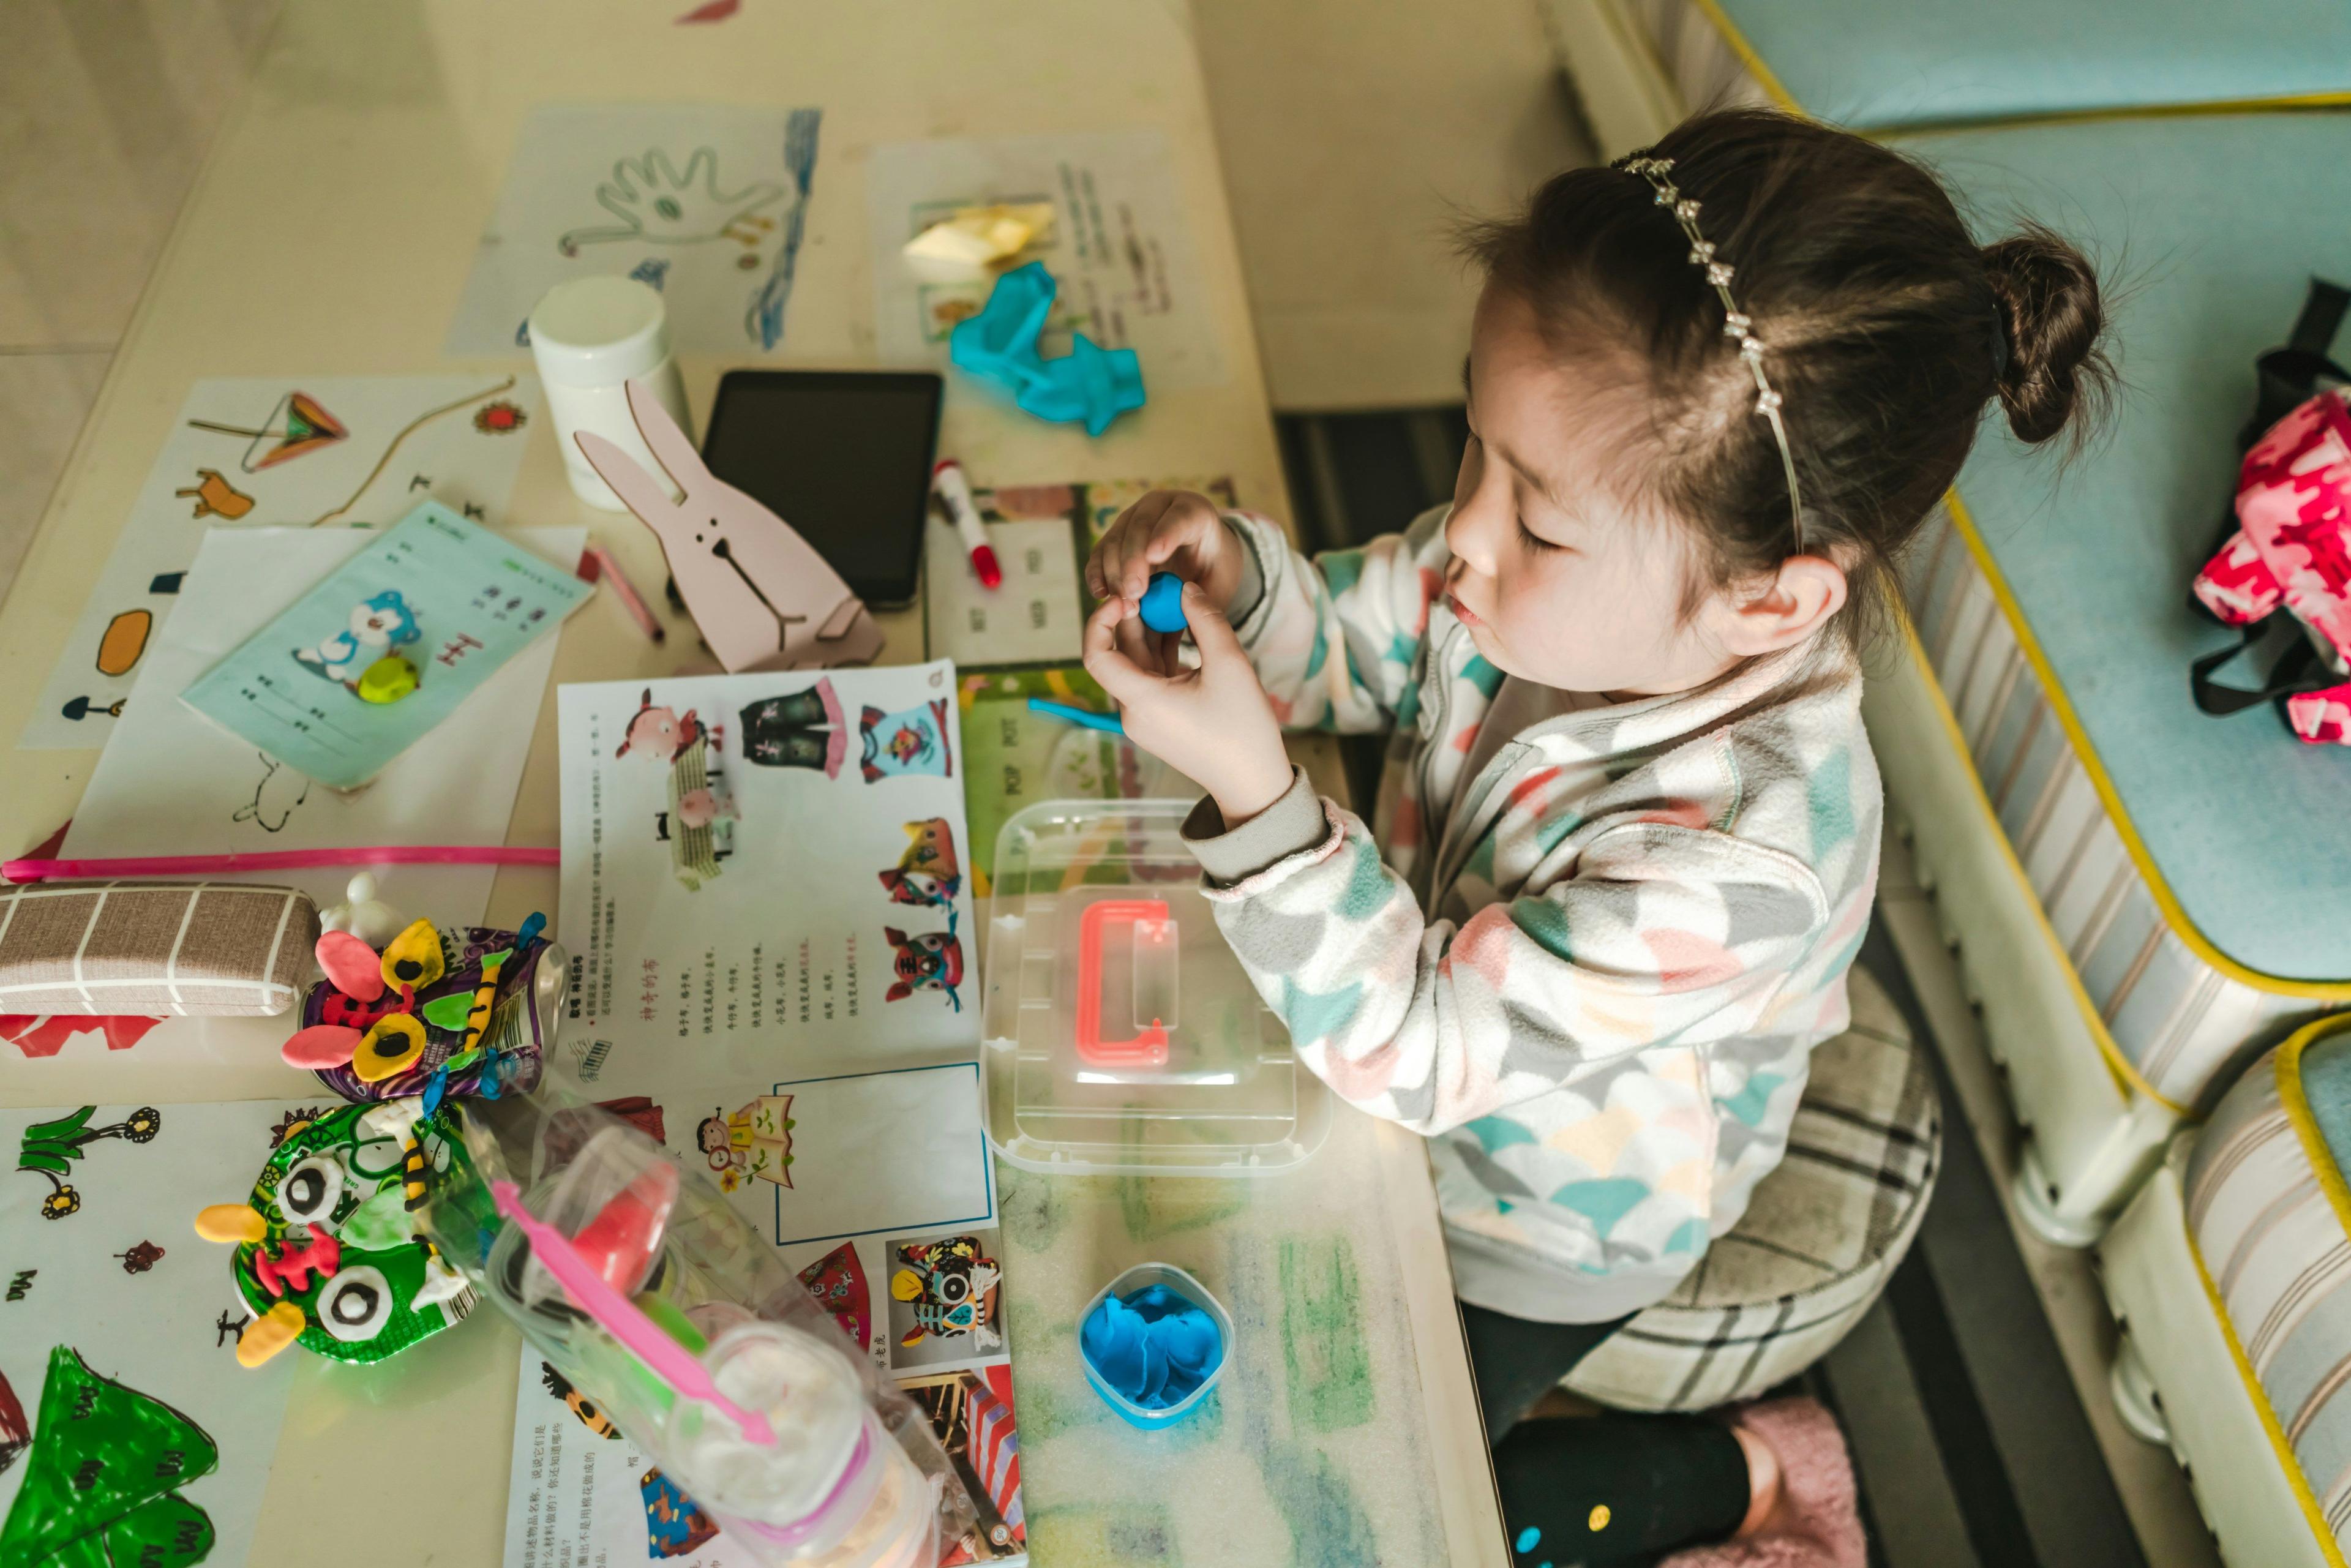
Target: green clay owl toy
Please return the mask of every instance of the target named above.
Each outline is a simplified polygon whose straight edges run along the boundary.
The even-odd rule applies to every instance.
[[[214,1205],[197,1216],[196,1229],[206,1239],[235,1245],[232,1276],[252,1318],[240,1333],[236,1354],[241,1364],[256,1367],[293,1342],[330,1359],[362,1364],[381,1360],[456,1323],[471,1310],[475,1295],[420,1233],[415,1220],[431,1184],[455,1175],[466,1157],[448,1105],[424,1116],[420,1097],[345,1105],[289,1128],[263,1167],[247,1203]]]

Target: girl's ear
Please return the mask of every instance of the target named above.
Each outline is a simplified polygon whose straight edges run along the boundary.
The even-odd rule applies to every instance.
[[[1808,555],[1791,558],[1758,587],[1743,591],[1736,588],[1715,594],[1705,613],[1720,645],[1736,657],[1752,657],[1775,652],[1800,643],[1833,618],[1846,602],[1849,586],[1844,570],[1826,558]]]

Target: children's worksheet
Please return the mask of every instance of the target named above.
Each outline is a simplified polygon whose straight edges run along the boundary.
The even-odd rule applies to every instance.
[[[241,1201],[288,1123],[304,1113],[287,1102],[0,1110],[0,1562],[16,1565],[163,1563],[238,1568],[246,1563],[298,1359],[289,1355],[249,1370],[235,1359],[246,1310],[231,1281],[230,1249],[198,1239],[191,1221],[205,1203]]]
[[[381,544],[384,536],[364,530],[329,529],[217,529],[205,538],[188,573],[187,604],[158,638],[78,808],[61,852],[70,856],[211,853],[381,844],[495,843],[504,837],[557,649],[553,637],[536,642],[489,677],[444,722],[389,764],[372,785],[353,794],[327,789],[180,703],[180,693],[356,552]],[[401,866],[377,872],[383,897],[397,908],[454,925],[478,922],[486,908],[496,872],[488,866]],[[264,873],[255,879],[302,887],[322,909],[341,902],[352,867]],[[519,530],[513,537],[552,564],[577,559],[588,531],[570,528]]]
[[[182,693],[184,705],[309,779],[336,789],[356,789],[443,721],[518,653],[551,634],[592,590],[571,571],[428,501],[353,554]]]
[[[1080,330],[1102,348],[1134,348],[1147,388],[1157,390],[1220,385],[1226,379],[1215,319],[1207,308],[1165,136],[1158,131],[1124,131],[891,144],[873,148],[866,167],[878,344],[884,363],[895,366],[946,365],[950,331],[986,304],[995,276],[939,284],[918,277],[900,253],[907,240],[962,208],[999,204],[1051,204],[1056,220],[1040,239],[1004,265],[1042,261],[1059,286],[1040,348],[1048,359],[1068,351],[1070,333]]]
[[[709,1171],[855,1344],[928,1416],[976,1508],[975,1531],[942,1554],[942,1563],[1025,1562],[1026,1543],[994,1176],[979,1119],[977,1063],[967,1060],[916,1068],[758,1082],[728,1091],[677,1091],[614,1098],[604,1104],[664,1143],[683,1164]],[[731,1544],[679,1484],[653,1465],[527,1343],[522,1348],[505,1565],[515,1568],[649,1558],[691,1568],[748,1568],[757,1561]]]
[[[214,379],[196,382],[152,467],[18,743],[26,747],[91,747],[104,744],[160,628],[182,599],[184,576],[207,530],[215,527],[385,527],[429,497],[468,517],[488,517],[505,507],[541,400],[534,376],[483,375]]]
[[[967,891],[961,748],[952,664],[939,662],[895,668],[674,678],[559,687],[563,862],[559,936],[574,956],[563,1047],[585,1083],[719,1081],[906,1065],[966,1054],[977,1044],[977,944]]]
[[[664,294],[671,342],[680,352],[736,353],[772,350],[782,342],[818,153],[821,111],[707,105],[612,104],[541,107],[525,121],[444,349],[453,358],[528,350],[528,316],[549,288],[579,277],[627,275]]]

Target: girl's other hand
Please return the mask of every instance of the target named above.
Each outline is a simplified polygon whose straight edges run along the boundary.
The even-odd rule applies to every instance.
[[[1153,490],[1122,514],[1097,545],[1087,565],[1087,590],[1097,600],[1124,599],[1139,601],[1154,571],[1168,571],[1203,590],[1210,605],[1220,611],[1228,608],[1241,581],[1241,545],[1232,536],[1213,501],[1198,493]]]
[[[1229,623],[1196,583],[1187,583],[1183,594],[1188,630],[1200,653],[1198,668],[1186,668],[1177,658],[1177,637],[1154,634],[1141,623],[1133,598],[1108,597],[1085,626],[1084,662],[1088,673],[1121,705],[1128,739],[1197,782],[1215,800],[1228,828],[1236,827],[1274,804],[1291,785],[1291,772],[1278,723],[1260,683]],[[1211,510],[1211,526],[1223,528]]]

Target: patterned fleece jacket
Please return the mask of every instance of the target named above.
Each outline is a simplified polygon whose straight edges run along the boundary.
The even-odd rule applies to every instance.
[[[1488,1309],[1541,1322],[1607,1322],[1664,1298],[1742,1214],[1757,1182],[1780,1161],[1813,1046],[1846,1025],[1845,973],[1863,938],[1876,880],[1881,784],[1859,716],[1859,666],[1831,637],[1757,661],[1698,690],[1570,712],[1518,733],[1471,779],[1462,774],[1501,678],[1442,599],[1445,507],[1395,535],[1309,562],[1264,518],[1228,517],[1252,557],[1233,605],[1238,633],[1286,725],[1352,732],[1392,730],[1375,830],[1297,779],[1277,805],[1229,832],[1208,800],[1186,824],[1222,931],[1311,1068],[1349,1103],[1428,1136],[1458,1295]]]

